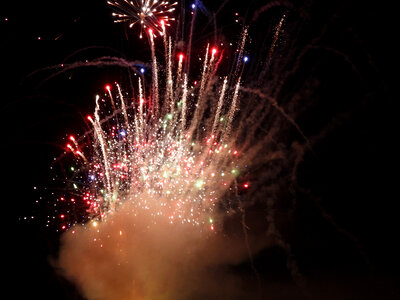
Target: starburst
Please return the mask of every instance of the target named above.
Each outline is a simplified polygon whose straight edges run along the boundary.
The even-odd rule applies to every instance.
[[[169,21],[176,20],[168,15],[174,11],[178,2],[170,3],[169,1],[147,0],[110,0],[106,2],[114,9],[113,15],[115,18],[115,22],[128,22],[131,29],[135,24],[140,24],[140,38],[142,38],[144,30],[151,29],[155,33],[162,34],[162,23],[165,25],[169,25]]]

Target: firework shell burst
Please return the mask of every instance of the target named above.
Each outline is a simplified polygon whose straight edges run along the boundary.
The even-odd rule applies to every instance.
[[[228,212],[238,205],[238,189],[248,189],[249,183],[241,180],[241,173],[245,172],[247,166],[242,154],[238,140],[241,135],[234,125],[239,106],[241,74],[245,65],[243,53],[248,32],[245,28],[238,44],[236,70],[230,76],[222,77],[217,76],[217,68],[223,57],[216,48],[207,45],[204,56],[200,82],[190,81],[182,68],[184,58],[183,54],[178,55],[177,63],[172,63],[173,57],[172,53],[173,43],[171,38],[163,38],[166,56],[165,79],[158,76],[160,66],[156,62],[153,35],[149,33],[153,57],[153,72],[152,81],[146,91],[145,77],[140,76],[135,87],[136,95],[129,97],[117,83],[105,86],[106,92],[103,97],[96,96],[95,114],[87,117],[93,129],[81,138],[69,137],[68,149],[77,161],[74,165],[80,165],[74,172],[73,178],[69,179],[72,197],[72,205],[77,206],[79,202],[86,212],[83,220],[75,220],[67,213],[62,215],[63,220],[62,229],[67,229],[76,224],[88,222],[95,226],[124,205],[129,207],[133,215],[147,215],[155,224],[161,220],[170,224],[189,224],[204,230],[214,231],[217,227],[218,215]]]
[[[283,166],[294,172],[300,159],[296,156],[286,158],[286,149],[274,139],[284,131],[304,135],[291,117],[264,90],[245,86],[244,79],[249,59],[245,50],[248,43],[248,27],[243,27],[231,49],[220,44],[205,44],[192,53],[193,26],[196,14],[192,14],[188,40],[174,40],[166,31],[166,19],[159,18],[151,24],[147,18],[141,20],[141,29],[148,37],[151,59],[150,64],[129,64],[130,69],[136,72],[135,77],[130,77],[128,89],[118,82],[107,83],[104,93],[95,97],[95,110],[87,117],[88,131],[82,135],[70,135],[63,158],[58,160],[62,169],[64,160],[73,160],[72,169],[63,171],[63,192],[55,202],[57,230],[63,231],[59,258],[56,264],[67,278],[76,283],[89,299],[256,299],[243,294],[238,279],[225,272],[226,267],[238,264],[249,259],[256,276],[252,255],[267,246],[270,240],[256,238],[259,232],[265,232],[264,219],[268,221],[268,235],[288,249],[275,225],[275,199],[283,186],[284,190],[295,176],[290,171],[281,176]],[[140,12],[143,2],[108,1],[115,8],[130,8],[131,21],[120,12],[119,21],[140,22],[134,7]],[[264,210],[249,224],[245,213],[261,201]],[[163,8],[173,9],[167,2],[148,2],[148,6],[164,4]],[[266,178],[273,183],[259,186]],[[138,68],[151,69],[150,75]],[[297,142],[288,144],[296,150]],[[247,229],[254,225],[253,231],[249,234]],[[299,146],[298,154],[302,155],[303,148]],[[272,56],[275,43],[269,52]],[[218,271],[210,276],[211,269]],[[277,167],[270,163],[279,162]],[[226,74],[221,69],[229,70]]]
[[[148,0],[110,0],[106,2],[113,8],[113,17],[115,18],[115,22],[128,22],[131,29],[134,25],[139,24],[141,29],[140,32],[140,39],[143,35],[143,31],[147,29],[152,29],[154,33],[162,34],[161,22],[166,25],[169,25],[169,21],[175,20],[168,15],[175,10],[175,6],[179,3],[175,2],[171,3],[168,1]]]

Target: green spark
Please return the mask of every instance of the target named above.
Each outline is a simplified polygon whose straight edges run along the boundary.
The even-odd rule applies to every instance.
[[[204,181],[200,179],[195,182],[195,186],[200,189],[203,187],[204,183]]]
[[[232,172],[232,174],[237,176],[239,173],[240,172],[236,169],[232,169],[231,174]]]

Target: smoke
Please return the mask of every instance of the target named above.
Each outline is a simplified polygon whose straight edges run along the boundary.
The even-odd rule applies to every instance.
[[[105,222],[82,226],[77,226],[63,234],[60,254],[56,265],[65,277],[76,284],[88,299],[105,299],[109,300],[140,299],[246,299],[240,274],[234,272],[231,267],[249,259],[248,250],[243,235],[238,234],[230,237],[221,233],[201,231],[199,227],[188,224],[171,224],[164,218],[155,219],[147,213],[133,214],[131,205],[127,201],[120,209],[109,216]],[[251,248],[255,252],[264,247],[267,240],[255,242],[255,238],[250,235],[248,240]]]

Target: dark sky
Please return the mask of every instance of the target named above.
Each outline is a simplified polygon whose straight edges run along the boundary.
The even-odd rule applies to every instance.
[[[397,112],[395,108],[395,66],[397,59],[394,43],[397,37],[394,7],[386,2],[337,1],[333,4],[317,1],[274,1],[289,4],[306,15],[301,23],[289,12],[289,23],[303,28],[299,36],[283,36],[279,43],[288,43],[296,37],[298,47],[307,47],[314,37],[320,36],[317,45],[331,53],[339,53],[336,57],[316,51],[304,57],[302,70],[287,85],[289,95],[300,90],[304,99],[313,103],[297,122],[307,136],[314,136],[331,120],[335,121],[332,129],[321,133],[322,138],[315,146],[313,155],[307,155],[298,172],[297,212],[290,223],[292,227],[287,232],[287,239],[291,244],[301,273],[311,280],[312,294],[331,299],[400,299],[398,275],[399,260],[398,231],[397,154]],[[2,195],[3,256],[7,281],[5,292],[13,299],[81,299],[76,290],[50,267],[49,257],[57,253],[58,233],[43,227],[46,212],[33,202],[49,192],[44,190],[51,177],[49,169],[53,159],[61,154],[68,134],[82,131],[86,125],[83,118],[94,110],[94,96],[105,84],[126,76],[127,72],[118,68],[82,68],[46,80],[55,70],[36,72],[50,66],[94,59],[104,56],[117,56],[132,60],[138,59],[149,62],[147,42],[139,40],[136,34],[113,22],[104,0],[68,1],[2,1],[0,8],[1,98],[0,109],[2,134],[0,149],[3,160]],[[269,2],[252,0],[238,7],[229,0],[217,16],[218,36],[227,40],[237,39],[240,26],[233,22],[236,10],[249,21],[255,10]],[[264,250],[254,259],[261,276],[270,280],[291,281],[287,268],[285,254],[278,247]],[[257,47],[270,40],[264,38],[261,29],[270,28],[278,21],[283,10],[276,9],[264,15],[250,32],[252,42],[248,54],[257,56]],[[197,45],[213,39],[212,25],[198,34]],[[204,7],[210,12],[217,11],[222,1],[204,1]],[[289,296],[276,290],[275,299],[303,299],[303,295]],[[208,21],[206,16],[200,16],[199,23]],[[34,215],[36,220],[23,220]],[[245,264],[237,269],[249,267]]]

